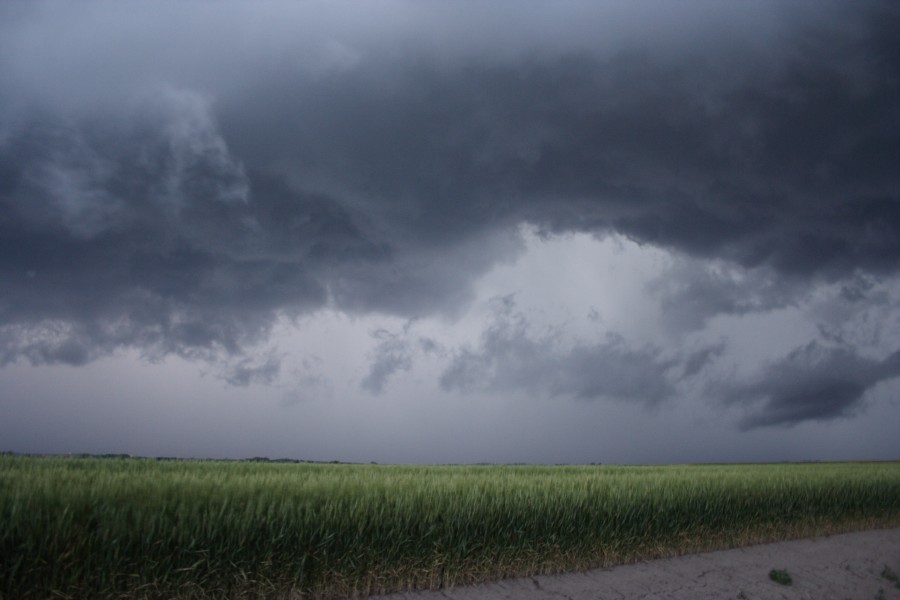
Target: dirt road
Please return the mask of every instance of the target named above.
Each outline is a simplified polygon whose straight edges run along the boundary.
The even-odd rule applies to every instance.
[[[894,528],[775,543],[653,561],[618,567],[564,575],[512,579],[494,583],[429,592],[383,595],[380,600],[628,600],[634,599],[725,600],[811,599],[822,600],[900,600],[900,589],[895,579],[900,573],[900,528]],[[785,570],[793,580],[789,587],[770,580],[769,574],[773,569]]]

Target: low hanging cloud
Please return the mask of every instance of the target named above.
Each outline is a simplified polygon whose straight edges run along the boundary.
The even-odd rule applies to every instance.
[[[380,394],[383,390],[389,377],[400,371],[408,371],[412,366],[410,343],[402,337],[382,329],[375,332],[373,336],[378,341],[368,373],[361,383],[362,388],[374,394]]]
[[[891,0],[739,3],[638,1],[626,4],[501,2],[482,7],[391,0],[377,5],[270,2],[250,4],[227,0],[216,5],[162,1],[148,7],[132,4],[31,2],[0,7],[0,366],[19,360],[80,365],[120,349],[237,364],[232,383],[263,381],[280,372],[264,347],[277,320],[322,309],[414,319],[437,315],[457,318],[472,301],[475,281],[524,249],[519,230],[523,223],[546,235],[580,232],[620,235],[711,267],[674,269],[653,290],[675,335],[703,329],[713,316],[758,312],[803,302],[815,286],[890,279],[900,272],[900,71],[900,7]],[[440,382],[447,389],[506,385],[575,397],[628,396],[651,404],[673,395],[674,378],[697,376],[718,351],[682,356],[680,347],[633,346],[619,338],[565,348],[510,321],[487,329],[479,346],[459,351]],[[410,350],[383,339],[362,386],[375,394],[410,364]],[[800,396],[758,388],[773,406],[759,424],[792,422],[805,416]],[[844,414],[870,380],[849,378],[832,414]],[[809,366],[770,371],[772,383],[827,374]]]
[[[516,309],[514,297],[496,298],[494,322],[483,332],[477,348],[465,347],[457,351],[440,378],[440,385],[445,391],[497,390],[518,391],[555,397],[568,397],[582,400],[615,399],[655,404],[673,395],[675,389],[668,372],[676,367],[676,362],[662,357],[660,350],[653,348],[630,348],[621,337],[611,334],[598,343],[567,343],[557,332],[533,333],[525,316]]]
[[[802,301],[810,290],[808,286],[792,277],[784,278],[769,267],[745,269],[720,261],[706,261],[690,260],[680,257],[658,277],[647,284],[646,288],[648,293],[658,299],[668,329],[673,332],[684,332],[703,329],[713,317],[724,315],[742,315],[776,310]]]
[[[793,351],[783,358],[768,365],[754,381],[724,387],[718,391],[726,402],[747,405],[752,402],[761,402],[761,406],[750,411],[740,424],[745,429],[776,425],[788,426],[811,420],[825,421],[850,416],[863,409],[864,394],[878,383],[900,376],[900,351],[880,360],[863,356],[848,348],[823,346],[815,341]]]
[[[723,342],[720,342],[703,346],[688,353],[684,361],[681,377],[681,379],[689,379],[694,377],[701,373],[705,368],[720,357],[724,352],[727,345]]]
[[[819,334],[823,340],[834,345],[864,349],[876,355],[886,355],[896,350],[900,336],[900,313],[897,309],[900,304],[900,280],[897,276],[880,278],[861,273],[832,287],[832,293],[813,301],[809,312],[816,323]]]
[[[261,384],[265,385],[273,383],[279,375],[281,370],[281,357],[273,352],[269,352],[261,356],[241,358],[228,365],[223,377],[230,385],[244,387],[253,384]]]
[[[428,337],[420,336],[413,338],[411,331],[413,323],[408,321],[403,328],[402,332],[394,333],[384,329],[375,330],[370,336],[378,342],[370,355],[369,371],[361,382],[361,388],[376,396],[382,393],[390,378],[399,373],[411,370],[417,358],[430,355],[443,355],[445,351],[441,344]]]

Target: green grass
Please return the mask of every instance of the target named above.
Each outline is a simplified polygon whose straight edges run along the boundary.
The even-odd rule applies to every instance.
[[[0,589],[3,600],[41,598],[283,598],[324,597],[402,589],[429,588],[521,574],[548,573],[751,543],[900,523],[900,463],[862,463],[641,467],[591,466],[410,466],[38,457],[4,455],[0,457]]]

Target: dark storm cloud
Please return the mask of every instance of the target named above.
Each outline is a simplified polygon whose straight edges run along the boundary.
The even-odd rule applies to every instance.
[[[564,347],[555,331],[533,334],[525,316],[517,310],[512,296],[495,299],[495,319],[482,335],[477,348],[463,348],[456,352],[440,380],[441,387],[446,390],[511,390],[588,400],[609,398],[654,404],[672,395],[675,389],[667,373],[676,366],[676,361],[661,357],[661,352],[654,348],[631,348],[618,336],[611,334],[597,344],[577,344],[571,347]]]
[[[782,359],[771,364],[752,382],[725,388],[723,397],[730,402],[762,401],[762,405],[743,419],[742,426],[747,429],[775,425],[792,425],[809,420],[829,420],[852,415],[861,410],[864,394],[878,383],[900,376],[900,351],[880,360],[865,357],[850,349],[839,347],[826,347],[814,341],[807,345],[796,349]]]
[[[900,16],[891,4],[827,5],[761,6],[760,41],[748,41],[749,30],[726,18],[723,31],[692,31],[696,39],[638,39],[601,49],[587,42],[565,50],[524,52],[511,58],[501,54],[436,56],[426,44],[421,53],[366,55],[360,63],[316,80],[269,79],[223,104],[223,124],[247,150],[247,160],[270,160],[287,154],[321,185],[361,191],[360,202],[378,203],[377,221],[410,242],[432,245],[456,242],[475,231],[527,221],[547,230],[619,231],[636,239],[706,257],[717,256],[747,267],[769,267],[782,274],[840,276],[857,268],[880,272],[895,270],[900,247],[896,162],[900,155],[900,92],[894,35]],[[298,117],[286,126],[279,116],[294,106]]]
[[[0,172],[4,172],[0,209],[0,265],[4,286],[0,315],[4,326],[4,363],[21,354],[34,362],[65,362],[77,365],[116,347],[138,345],[152,352],[175,352],[185,355],[220,350],[233,354],[266,334],[277,311],[294,312],[321,306],[328,295],[319,272],[331,266],[376,261],[386,249],[369,241],[339,204],[327,196],[296,191],[277,177],[245,172],[216,131],[204,101],[192,94],[165,92],[148,111],[133,117],[112,115],[101,121],[38,115],[9,132],[0,150]]]
[[[0,33],[0,359],[81,364],[116,348],[137,346],[152,354],[237,355],[267,336],[277,315],[309,312],[331,303],[340,310],[389,313],[411,318],[441,312],[451,315],[470,300],[473,279],[518,250],[515,227],[526,222],[545,232],[618,232],[635,240],[748,269],[759,300],[743,297],[749,287],[715,274],[696,274],[662,292],[685,327],[698,327],[712,314],[749,311],[789,302],[799,285],[812,280],[897,272],[900,249],[900,10],[894,2],[765,2],[746,4],[697,1],[684,3],[495,3],[489,7],[402,2],[378,4],[104,3],[3,5]],[[629,396],[655,403],[673,392],[665,374],[671,366],[656,350],[630,348],[618,339],[554,354],[510,323],[486,331],[482,347],[459,354],[441,382],[450,389],[490,381],[578,397]],[[407,348],[387,345],[378,351],[364,386],[375,392],[408,364]],[[236,370],[236,384],[268,377],[265,365]],[[693,356],[681,369],[692,374],[714,354]]]

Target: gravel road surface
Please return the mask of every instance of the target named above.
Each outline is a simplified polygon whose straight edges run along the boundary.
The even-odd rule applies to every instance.
[[[381,596],[381,600],[618,600],[646,599],[721,600],[804,599],[827,600],[900,600],[900,588],[893,577],[900,575],[900,527],[796,540],[645,562],[612,568],[570,574],[510,579],[494,583],[425,592],[403,593]],[[792,580],[790,587],[771,580],[768,574],[774,569],[786,570]]]

